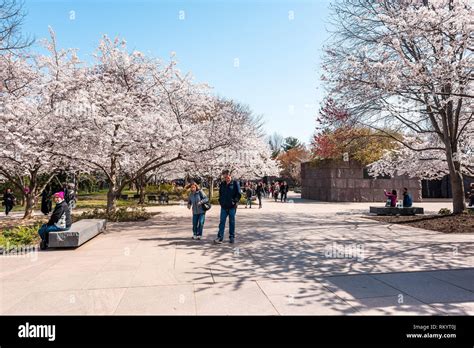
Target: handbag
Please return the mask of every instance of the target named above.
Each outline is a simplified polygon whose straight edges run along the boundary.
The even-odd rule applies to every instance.
[[[206,202],[201,204],[201,207],[203,210],[205,212],[211,209],[211,204],[208,202]],[[201,191],[199,191],[199,193],[202,201],[203,197],[204,198]]]

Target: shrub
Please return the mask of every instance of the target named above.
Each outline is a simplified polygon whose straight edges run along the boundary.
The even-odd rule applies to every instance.
[[[23,226],[19,226],[3,231],[0,235],[0,247],[6,249],[36,244],[40,238],[37,232],[41,224],[35,224],[37,225]]]
[[[164,184],[156,185],[147,185],[146,188],[145,192],[148,194],[155,194],[163,192],[163,191],[169,194],[175,193],[174,192],[174,188],[172,184],[162,183]]]
[[[441,208],[438,213],[440,215],[448,215],[452,214],[451,210],[447,208]]]
[[[160,184],[158,190],[159,192],[163,191],[167,193],[172,193],[174,192],[174,188],[172,184],[163,183],[165,184]]]
[[[106,210],[100,209],[95,209],[91,211],[87,211],[76,217],[75,218],[75,222],[83,219],[106,219],[107,221],[116,222],[140,221],[144,221],[149,219],[152,215],[143,208],[132,207],[132,208],[121,207],[111,213],[107,214]]]

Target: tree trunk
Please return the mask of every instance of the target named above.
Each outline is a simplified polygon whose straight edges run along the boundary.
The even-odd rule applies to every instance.
[[[448,166],[452,191],[453,201],[453,213],[458,214],[462,213],[465,209],[464,185],[463,178],[461,170],[461,164],[456,157],[457,147],[451,144],[449,141],[445,141],[446,147],[446,158]]]
[[[143,176],[141,176],[137,181],[139,192],[140,197],[139,198],[139,204],[144,204],[145,202],[145,177]]]
[[[208,178],[209,188],[209,199],[212,199],[214,195],[214,176],[213,178],[212,176]]]
[[[109,187],[107,195],[107,206],[106,210],[107,214],[109,214],[116,211],[116,201],[118,197],[119,193],[120,195],[119,188],[117,182],[117,178],[112,164],[111,168],[112,167],[111,173],[108,181]]]
[[[25,208],[24,215],[23,219],[29,219],[33,217],[33,212],[35,205],[35,196],[34,192],[30,191],[29,193],[25,195],[25,204],[26,202]]]
[[[466,208],[465,203],[464,188],[464,184],[462,175],[459,170],[452,173],[450,173],[450,178],[452,190],[453,202],[453,213],[458,214],[462,213]]]
[[[110,183],[109,189],[107,195],[107,206],[106,210],[107,214],[114,212],[116,209],[116,203],[117,195],[116,188],[116,184],[114,184]]]
[[[37,170],[36,172],[35,170],[30,172],[29,182],[28,189],[28,193],[24,194],[25,200],[25,208],[24,215],[23,219],[29,219],[33,217],[33,213],[35,206],[35,196],[37,188]]]

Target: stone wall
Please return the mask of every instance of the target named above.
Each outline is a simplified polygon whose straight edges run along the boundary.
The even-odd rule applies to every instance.
[[[415,202],[421,201],[421,180],[405,176],[401,176],[388,179],[371,179],[364,178],[364,168],[360,163],[353,161],[346,162],[333,160],[322,160],[324,161],[302,163],[301,173],[302,179],[302,198],[323,201],[354,202],[385,202],[384,189],[391,190],[395,188],[400,195],[404,186],[407,187]]]

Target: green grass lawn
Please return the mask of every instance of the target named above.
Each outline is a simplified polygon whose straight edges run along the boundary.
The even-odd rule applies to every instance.
[[[95,192],[79,192],[76,209],[105,209],[107,204],[107,189]],[[118,199],[116,202],[117,207],[136,207],[157,206],[161,205],[156,202],[149,203],[147,199],[145,205],[139,205],[138,200],[132,198],[136,193],[136,191],[129,190],[125,190],[121,193],[129,196],[129,200],[124,200]],[[175,205],[180,204],[180,201],[187,201],[187,197],[188,193],[185,192],[180,195],[173,193],[169,193],[169,205]],[[211,200],[211,204],[216,205],[218,204],[218,191],[215,189],[213,199]],[[16,205],[13,209],[14,212],[20,212],[24,211],[24,207],[20,205]],[[245,205],[245,198],[242,196],[240,203]],[[40,210],[40,200],[34,210]],[[209,189],[203,189],[204,192],[208,197],[209,193]],[[145,195],[149,195],[153,193],[148,193]],[[154,193],[154,195],[158,195],[158,193]]]

